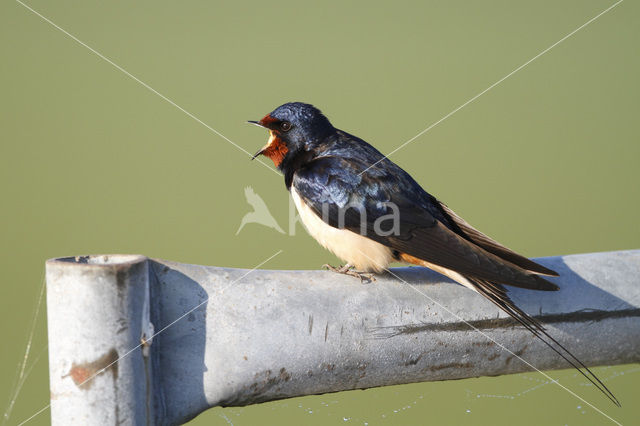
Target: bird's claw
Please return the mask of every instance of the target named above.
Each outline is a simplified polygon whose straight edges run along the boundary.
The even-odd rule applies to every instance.
[[[370,283],[376,280],[372,273],[367,273],[359,271],[354,270],[352,265],[346,264],[337,268],[333,266],[328,264],[324,264],[323,267],[329,270],[334,272],[351,276],[359,278],[361,281],[361,283]]]
[[[337,268],[333,266],[328,264],[324,264],[323,267],[326,268],[331,271],[334,272],[342,274],[345,274],[353,267],[349,264],[342,265],[338,267]]]

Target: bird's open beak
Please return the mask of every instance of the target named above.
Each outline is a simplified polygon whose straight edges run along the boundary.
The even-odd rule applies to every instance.
[[[258,151],[252,156],[251,160],[253,160],[262,154],[267,147],[269,145],[267,144]],[[266,128],[260,121],[256,121],[250,120],[246,122],[255,125],[259,127]]]
[[[259,121],[256,121],[250,120],[246,122],[263,128],[267,128]]]
[[[266,148],[266,146],[262,148],[252,156],[251,160],[253,160],[257,157],[263,153]]]

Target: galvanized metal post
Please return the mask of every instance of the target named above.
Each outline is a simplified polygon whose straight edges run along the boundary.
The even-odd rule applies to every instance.
[[[47,268],[53,424],[105,424],[117,419],[136,424],[181,424],[211,406],[242,405],[288,397],[404,383],[515,373],[532,370],[518,356],[542,370],[569,367],[562,359],[483,298],[437,274],[421,268],[398,268],[365,286],[353,278],[322,271],[253,271],[193,265],[137,257],[95,256],[48,261]],[[589,366],[640,362],[640,250],[537,259],[543,264],[559,272],[559,292],[537,292],[515,289],[509,292],[518,305],[548,326],[549,332]],[[81,381],[122,355],[121,360],[83,385]],[[138,345],[142,336],[147,344],[127,352]],[[152,336],[150,321],[158,334]]]
[[[46,266],[49,349],[52,424],[57,425],[154,424],[151,365],[139,345],[145,332],[149,335],[149,270],[146,256],[115,255],[111,256],[82,256],[49,260]]]

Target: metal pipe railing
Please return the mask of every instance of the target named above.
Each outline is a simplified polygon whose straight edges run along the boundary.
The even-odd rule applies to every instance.
[[[184,264],[132,255],[108,255],[53,259],[46,262],[52,420],[54,424],[181,424],[209,407],[242,405],[296,396],[405,383],[508,374],[532,370],[522,359],[541,370],[568,368],[566,362],[481,296],[423,268],[398,268],[367,285],[356,279],[324,271],[255,271]],[[511,298],[524,310],[546,324],[549,332],[588,366],[640,362],[640,250],[536,259],[561,274],[552,280],[562,288],[557,293],[510,289]]]

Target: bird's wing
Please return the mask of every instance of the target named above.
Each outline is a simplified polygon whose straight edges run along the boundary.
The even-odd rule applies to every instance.
[[[400,253],[405,253],[428,262],[474,278],[519,287],[540,290],[557,290],[557,286],[519,266],[487,250],[458,234],[448,227],[432,213],[436,207],[425,201],[424,192],[412,179],[398,168],[386,171],[385,167],[371,168],[366,173],[358,174],[368,166],[355,159],[329,156],[318,158],[296,172],[293,178],[293,184],[301,197],[325,222],[334,227],[347,229],[372,239]],[[395,214],[396,219],[392,219],[391,214]]]
[[[442,202],[435,200],[444,213],[455,226],[459,228],[460,233],[465,236],[473,242],[487,251],[524,269],[534,273],[552,276],[559,276],[556,272],[545,267],[517,253],[502,245],[476,229],[468,223]]]

